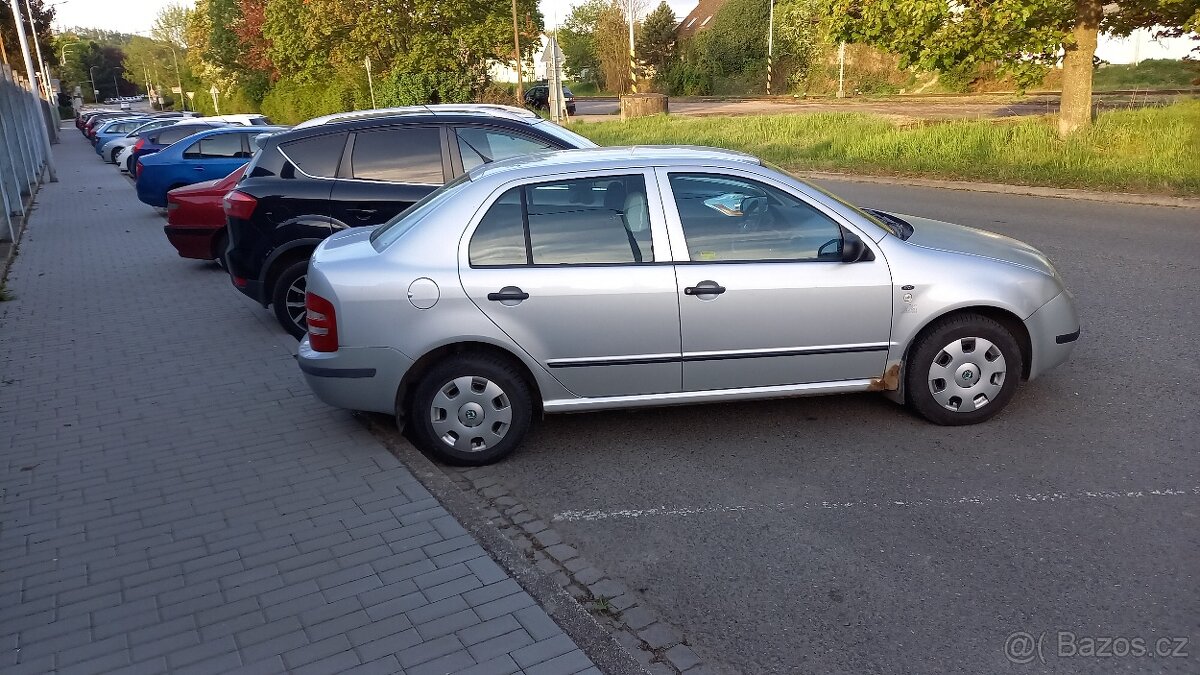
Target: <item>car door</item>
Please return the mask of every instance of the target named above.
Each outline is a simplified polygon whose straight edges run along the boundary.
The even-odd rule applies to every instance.
[[[891,328],[891,272],[881,255],[853,263],[841,262],[841,244],[848,231],[826,209],[766,178],[727,170],[657,170],[661,190],[670,196],[663,200],[676,264],[680,308],[684,391],[693,391],[800,384],[879,377],[884,370]]]
[[[223,133],[204,137],[191,144],[183,153],[186,177],[192,182],[197,182],[224,177],[247,161],[249,155],[245,134]]]
[[[437,126],[413,124],[364,129],[351,133],[331,197],[331,218],[347,226],[363,226],[374,225],[387,221],[443,184],[451,173],[443,130]]]
[[[626,171],[510,186],[499,194],[463,239],[459,270],[465,292],[489,319],[574,394],[589,397],[679,392],[681,375],[678,303],[674,272],[667,255],[666,239],[652,172]]]

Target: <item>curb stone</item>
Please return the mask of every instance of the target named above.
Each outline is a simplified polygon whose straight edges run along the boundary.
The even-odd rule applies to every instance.
[[[462,491],[475,497],[482,506],[480,513],[489,518],[501,534],[513,543],[535,567],[550,575],[551,579],[592,614],[596,622],[631,653],[645,670],[656,675],[698,675],[709,672],[692,648],[686,636],[661,618],[639,594],[626,588],[621,582],[608,576],[580,554],[576,548],[564,542],[560,534],[513,496],[508,487],[492,475],[488,467],[463,468],[447,467],[443,473]]]
[[[1103,192],[1079,189],[965,181],[958,181],[900,176],[878,176],[831,172],[807,171],[789,171],[794,175],[803,179],[839,181],[934,188],[1014,195],[1082,200],[1111,203],[1200,209],[1200,198],[1179,197],[1133,193]]]
[[[481,490],[495,485],[494,497],[484,498],[468,483],[464,489],[462,473],[454,468],[436,465],[417,450],[398,432],[391,416],[369,413],[355,413],[356,417],[384,444],[467,530],[478,542],[532,597],[593,662],[602,671],[610,675],[640,675],[655,655],[643,656],[630,651],[630,646],[581,604],[592,598],[585,590],[577,597],[564,588],[569,578],[564,567],[544,552],[532,537],[532,533],[549,532],[547,524],[539,519],[526,520],[522,526],[516,526],[500,510],[517,513],[526,511],[497,480],[483,480]],[[519,536],[512,528],[520,529]],[[565,556],[565,549],[558,549]]]

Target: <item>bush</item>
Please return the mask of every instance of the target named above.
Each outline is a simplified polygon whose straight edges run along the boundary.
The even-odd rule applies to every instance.
[[[445,103],[463,103],[472,101],[472,87],[468,79],[458,73],[442,72],[430,72],[428,73],[395,73],[381,80],[375,87],[380,107]]]
[[[57,106],[60,119],[67,119],[72,118],[76,115],[73,107],[69,105],[60,105]]]

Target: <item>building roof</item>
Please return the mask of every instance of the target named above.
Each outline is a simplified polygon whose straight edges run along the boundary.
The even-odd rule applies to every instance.
[[[681,39],[693,36],[698,32],[711,26],[712,20],[720,9],[726,4],[729,0],[699,0],[697,5],[680,23],[676,29],[676,36]]]

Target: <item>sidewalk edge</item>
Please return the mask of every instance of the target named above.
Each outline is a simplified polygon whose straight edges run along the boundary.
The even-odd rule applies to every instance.
[[[593,662],[607,675],[641,675],[644,671],[635,658],[601,626],[568,592],[558,586],[551,578],[528,561],[519,549],[482,515],[469,497],[436,465],[409,444],[401,441],[392,418],[384,415],[356,412],[356,416],[390,452],[398,458],[479,543],[534,599]]]

